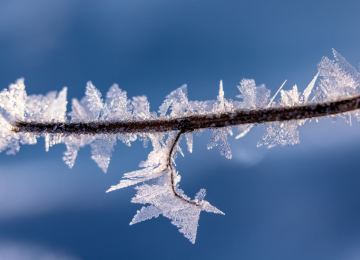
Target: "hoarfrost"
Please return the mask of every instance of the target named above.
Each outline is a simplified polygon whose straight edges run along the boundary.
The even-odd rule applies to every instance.
[[[165,117],[169,109],[171,109],[170,117],[179,117],[193,112],[191,105],[188,100],[187,95],[187,84],[183,85],[179,88],[170,93],[166,98],[163,103],[159,108],[159,113],[160,113],[159,117],[161,118]]]
[[[106,172],[110,162],[110,158],[113,150],[113,148],[116,143],[116,135],[109,135],[103,134],[101,135],[95,139],[95,141],[90,144],[92,150],[91,151],[92,155],[91,157],[98,165],[103,171],[105,174]]]
[[[101,118],[104,120],[128,120],[132,119],[131,108],[131,104],[130,100],[127,99],[126,91],[121,90],[117,84],[113,84],[108,91],[106,96],[106,100],[102,114]]]
[[[185,133],[186,142],[188,147],[188,150],[191,154],[193,150],[193,133]]]
[[[205,194],[205,190],[201,189],[194,200],[201,204],[190,203],[174,195],[170,186],[171,182],[169,172],[167,172],[156,179],[135,188],[137,192],[136,196],[132,199],[132,203],[151,204],[150,206],[141,208],[130,223],[130,225],[156,217],[162,214],[163,216],[172,220],[171,224],[172,224],[178,227],[180,232],[193,243],[195,243],[199,218],[201,211],[205,211],[224,215],[225,214],[204,200]]]
[[[263,108],[267,106],[269,97],[270,97],[270,90],[267,89],[264,84],[259,85],[261,86],[256,87],[255,81],[252,79],[244,79],[240,82],[240,86],[238,86],[238,88],[241,93],[241,95],[237,95],[236,97],[244,99],[243,100],[240,107],[244,108],[249,109],[259,108]]]
[[[103,108],[103,101],[101,98],[101,93],[90,81],[87,83],[85,95],[86,93],[86,99],[83,101],[89,109],[91,113],[91,115],[88,120],[97,120]]]
[[[72,98],[72,111],[67,115],[71,117],[70,122],[78,130],[71,134],[62,132],[62,127],[69,122],[66,116],[67,92],[66,86],[58,93],[54,91],[44,95],[27,95],[23,79],[18,80],[0,93],[0,152],[5,150],[7,154],[14,154],[20,150],[20,144],[35,144],[40,136],[45,137],[45,148],[47,152],[52,145],[63,143],[67,147],[62,160],[72,169],[80,148],[91,145],[91,157],[105,173],[108,168],[112,152],[118,139],[128,146],[137,139],[144,142],[144,148],[150,140],[153,147],[147,159],[139,164],[140,169],[125,174],[119,184],[110,187],[107,192],[134,185],[140,185],[135,188],[138,192],[131,202],[149,205],[140,209],[131,221],[130,225],[162,215],[170,219],[172,224],[178,227],[180,232],[193,243],[195,242],[200,212],[203,211],[224,214],[204,200],[205,190],[201,189],[192,201],[179,187],[180,177],[174,167],[177,154],[183,154],[179,143],[184,133],[189,153],[193,148],[193,131],[200,133],[206,128],[213,130],[207,148],[211,149],[219,144],[221,154],[230,159],[232,157],[227,134],[232,135],[231,121],[234,114],[240,111],[247,113],[256,110],[286,109],[306,105],[310,107],[318,102],[326,102],[359,95],[360,73],[345,60],[340,54],[333,50],[335,61],[324,56],[318,65],[318,72],[302,93],[295,84],[291,90],[283,90],[286,80],[270,100],[270,91],[263,84],[257,87],[253,79],[242,79],[239,87],[241,102],[225,98],[223,83],[221,80],[217,100],[199,101],[189,101],[187,95],[187,86],[184,85],[170,93],[159,108],[158,113],[150,111],[150,105],[146,96],[139,96],[128,99],[126,93],[115,84],[110,87],[104,103],[100,91],[89,81],[86,86],[85,96],[80,101]],[[257,145],[270,147],[299,144],[299,127],[308,120],[292,118],[288,121],[266,123],[265,134]],[[115,133],[102,130],[91,134],[85,134],[84,123],[96,128],[100,124],[108,125],[120,121],[121,125],[130,122],[150,124],[154,119],[162,122],[182,122],[181,128],[176,131],[163,129],[157,132],[146,127],[141,131],[125,131],[121,129]],[[18,122],[51,123],[53,128],[51,134],[46,130],[34,133],[30,131],[17,132],[13,131]],[[186,129],[188,120],[196,115],[211,121],[207,127],[196,129]],[[246,135],[254,127],[253,123],[236,125],[238,132],[237,139]],[[332,117],[333,121],[340,116],[350,123],[353,116],[360,121],[360,111],[356,110]],[[223,120],[221,116],[229,118],[221,127],[212,122]],[[282,96],[275,101],[279,92]]]
[[[297,126],[298,126],[296,121],[294,122],[290,121],[292,122],[285,123],[279,122],[267,124],[266,129],[266,133],[259,142],[258,141],[257,147],[264,145],[270,148],[274,147],[278,145],[284,146],[287,145],[291,145],[298,144],[299,142],[299,131],[297,130]]]
[[[231,128],[225,128],[221,129],[213,129],[212,132],[209,142],[207,146],[208,149],[211,149],[219,144],[216,143],[220,140],[220,151],[221,155],[224,155],[227,159],[231,159],[232,157],[230,146],[227,139],[227,134],[231,133]]]
[[[132,105],[133,107],[133,117],[136,119],[141,120],[150,119],[151,117],[150,109],[150,105],[148,101],[146,96],[136,96],[138,97],[133,97]]]

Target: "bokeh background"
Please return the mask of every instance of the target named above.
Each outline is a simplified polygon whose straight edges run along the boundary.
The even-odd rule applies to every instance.
[[[81,149],[74,167],[70,171],[61,158],[66,146],[58,145],[45,152],[43,138],[35,146],[23,146],[16,156],[0,155],[0,259],[10,260],[17,259],[84,259],[284,259],[334,259],[351,260],[360,259],[360,124],[354,121],[352,127],[339,120],[335,124],[324,118],[320,123],[311,123],[299,128],[301,144],[291,147],[255,148],[263,133],[263,125],[256,128],[241,140],[230,139],[234,159],[228,160],[220,155],[217,148],[207,151],[206,144],[210,135],[209,131],[194,139],[194,151],[177,160],[177,168],[182,176],[181,187],[192,198],[200,188],[206,188],[208,201],[227,214],[223,216],[206,213],[201,213],[196,244],[192,245],[168,220],[162,217],[131,226],[127,225],[141,205],[129,203],[136,190],[129,188],[105,194],[110,186],[118,183],[124,173],[137,169],[138,163],[146,158],[151,148],[142,148],[142,143],[136,142],[129,148],[119,142],[115,148],[107,175],[103,173],[90,158],[90,147]],[[24,76],[28,94],[37,94],[68,87],[68,100],[83,97],[86,83],[89,79],[105,95],[111,84],[116,83],[128,93],[128,97],[145,94],[150,102],[152,111],[157,111],[166,95],[184,83],[188,84],[188,96],[190,100],[214,100],[218,93],[219,81],[223,79],[226,98],[234,98],[238,93],[236,86],[242,78],[253,78],[259,84],[263,83],[275,93],[284,80],[288,80],[284,88],[289,90],[295,83],[302,91],[317,73],[317,64],[323,56],[333,57],[330,48],[334,48],[356,67],[360,60],[360,1],[315,1],[273,1],[149,0],[116,1],[46,0],[0,0],[0,85],[4,88],[17,79]]]

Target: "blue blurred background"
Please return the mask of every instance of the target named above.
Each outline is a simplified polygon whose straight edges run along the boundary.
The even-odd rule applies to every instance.
[[[151,147],[144,149],[139,141],[129,148],[119,142],[115,148],[107,175],[103,173],[90,158],[90,147],[81,149],[74,167],[70,171],[61,158],[66,146],[58,145],[45,152],[43,138],[35,146],[22,146],[19,154],[12,156],[0,155],[0,259],[212,259],[334,259],[351,260],[360,259],[360,174],[359,166],[360,144],[360,124],[355,121],[351,127],[340,120],[335,124],[324,118],[320,123],[311,123],[299,128],[301,145],[274,149],[256,148],[256,144],[263,134],[263,126],[256,128],[241,140],[230,139],[233,156],[232,160],[225,159],[216,148],[208,152],[206,145],[210,135],[209,131],[194,139],[194,153],[177,160],[177,168],[182,176],[181,188],[192,198],[201,187],[207,190],[207,200],[224,212],[225,216],[201,213],[196,244],[192,245],[168,220],[162,217],[131,226],[127,225],[141,205],[129,203],[136,191],[130,188],[104,194],[110,186],[118,183],[124,173],[138,169],[138,163],[146,158]],[[145,94],[150,102],[152,111],[157,111],[165,96],[184,83],[188,84],[188,96],[190,100],[211,100],[217,97],[220,78],[224,83],[225,97],[234,99],[238,92],[236,86],[242,78],[254,78],[257,84],[264,83],[274,93],[284,80],[288,80],[284,88],[289,90],[295,83],[302,91],[317,73],[317,64],[324,55],[332,58],[331,48],[334,48],[356,67],[360,60],[360,1],[270,1],[150,0],[115,1],[47,0],[0,0],[0,84],[3,89],[20,77],[24,77],[28,94],[41,94],[68,86],[68,100],[83,97],[86,83],[89,79],[105,95],[111,84],[116,83],[128,93],[128,97]]]

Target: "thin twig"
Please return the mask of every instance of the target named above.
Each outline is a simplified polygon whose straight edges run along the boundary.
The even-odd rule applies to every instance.
[[[185,133],[185,130],[181,130],[177,135],[172,145],[168,155],[168,164],[167,166],[170,170],[170,174],[171,184],[172,190],[175,196],[188,203],[198,206],[200,206],[200,204],[195,201],[187,199],[183,195],[178,193],[176,190],[174,179],[174,171],[172,165],[171,159],[174,153],[174,150],[179,141],[180,138],[183,133]]]
[[[193,132],[194,130],[219,128],[224,127],[246,124],[277,122],[321,117],[344,113],[355,110],[360,109],[360,96],[356,96],[350,98],[298,106],[287,107],[265,108],[249,110],[240,109],[235,111],[224,113],[206,113],[184,117],[174,118],[167,117],[160,119],[117,121],[110,122],[100,121],[71,123],[42,122],[43,123],[25,121],[15,122],[13,127],[13,131],[18,132],[31,132],[37,134],[63,134],[67,135],[76,134],[116,134],[139,133],[147,133],[176,131]]]

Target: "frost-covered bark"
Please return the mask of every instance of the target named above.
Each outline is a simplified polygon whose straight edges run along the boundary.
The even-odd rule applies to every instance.
[[[111,187],[108,192],[136,184],[137,193],[131,202],[151,205],[140,209],[130,223],[131,225],[160,215],[169,218],[193,244],[195,241],[200,211],[224,214],[204,200],[206,190],[202,189],[192,201],[179,187],[180,176],[174,167],[177,153],[183,154],[179,142],[184,134],[189,152],[193,150],[193,133],[211,129],[212,133],[208,146],[208,150],[219,145],[220,153],[230,159],[232,155],[227,138],[232,135],[234,126],[238,131],[237,139],[243,137],[257,124],[265,124],[265,134],[257,145],[270,147],[299,144],[299,127],[314,118],[317,120],[322,117],[341,117],[351,124],[352,118],[360,121],[360,97],[359,93],[360,73],[347,62],[340,54],[333,50],[335,60],[324,57],[318,65],[318,72],[302,93],[295,84],[291,90],[283,90],[285,82],[273,96],[264,84],[257,87],[253,79],[244,79],[240,82],[238,100],[225,99],[222,81],[216,101],[189,101],[187,97],[187,86],[183,85],[169,94],[157,112],[151,112],[146,96],[140,96],[128,99],[126,93],[115,84],[109,90],[104,101],[99,90],[89,81],[86,86],[85,97],[80,100],[72,99],[72,111],[67,114],[71,119],[66,117],[66,87],[58,93],[52,91],[46,95],[26,95],[23,78],[0,93],[0,151],[7,150],[6,154],[14,154],[20,150],[20,144],[35,144],[39,136],[44,136],[47,151],[55,144],[63,143],[67,146],[63,159],[70,168],[74,165],[79,149],[87,144],[91,146],[92,158],[105,173],[107,171],[113,149],[118,139],[129,146],[137,139],[143,141],[145,148],[150,140],[153,148],[146,161],[140,163],[141,169],[125,174],[120,183]]]

